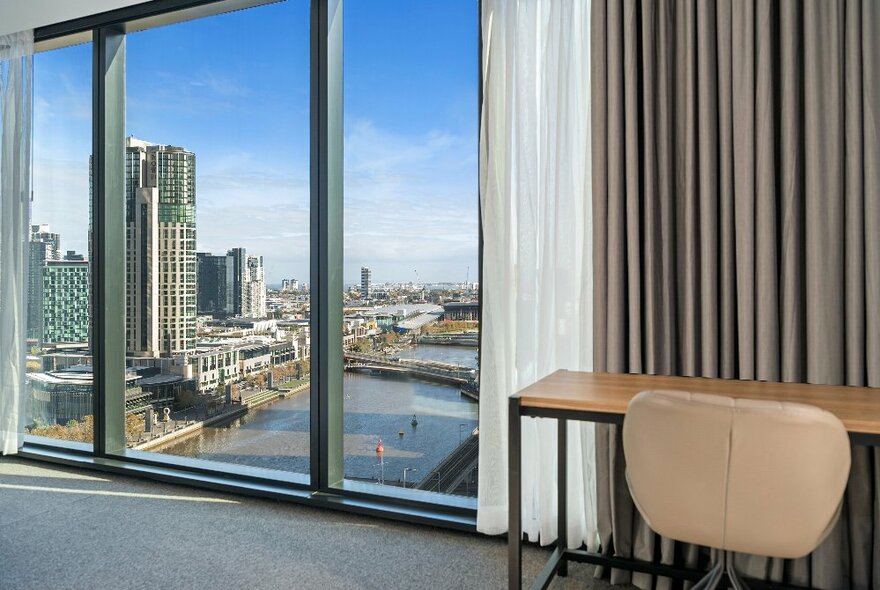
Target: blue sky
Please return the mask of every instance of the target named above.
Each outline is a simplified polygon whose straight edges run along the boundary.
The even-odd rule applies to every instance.
[[[477,0],[347,0],[345,8],[345,281],[358,281],[360,265],[372,266],[375,281],[409,281],[418,273],[422,281],[460,281],[477,276],[477,145],[478,109]],[[239,245],[264,256],[269,283],[288,277],[308,281],[309,159],[309,13],[307,0],[291,1],[131,34],[127,38],[127,133],[153,142],[180,145],[197,153],[197,224],[199,249],[219,253]],[[35,61],[35,153],[33,222],[50,223],[62,236],[63,249],[87,250],[88,158],[90,151],[90,45],[83,45],[38,55]]]

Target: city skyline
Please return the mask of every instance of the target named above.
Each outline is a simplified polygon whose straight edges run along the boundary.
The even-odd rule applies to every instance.
[[[226,15],[128,35],[127,132],[149,141],[181,146],[198,154],[197,251],[225,251],[231,243],[265,255],[266,284],[277,285],[288,276],[309,282],[308,2],[291,2],[238,13],[233,21]],[[461,7],[477,3],[466,0],[454,3],[434,2],[419,7],[418,14],[432,18],[431,43],[418,42],[423,72],[411,69],[415,59],[400,52],[416,33],[399,25],[411,12],[405,2],[390,2],[377,9],[353,3],[346,7],[345,129],[345,283],[358,282],[360,267],[367,266],[388,282],[425,282],[475,280],[477,264],[477,39],[463,34],[469,28],[460,26]],[[87,252],[88,158],[91,150],[90,83],[91,46],[83,45],[37,55],[35,67],[35,160],[33,221],[53,225],[71,249]],[[267,34],[251,49],[222,41],[252,27],[266,28]],[[153,60],[156,46],[177,56],[174,60]],[[287,38],[273,33],[291,28]],[[290,28],[291,19],[302,24]]]

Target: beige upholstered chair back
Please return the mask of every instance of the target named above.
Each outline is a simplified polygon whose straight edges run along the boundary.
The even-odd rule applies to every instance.
[[[629,405],[622,430],[629,488],[638,509],[653,530],[666,537],[719,549],[785,558],[801,557],[815,549],[837,520],[850,468],[850,447],[847,432],[837,417],[816,407],[801,404],[760,401],[674,391],[645,391],[634,397]]]

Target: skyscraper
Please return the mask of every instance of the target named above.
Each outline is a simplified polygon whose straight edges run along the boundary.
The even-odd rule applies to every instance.
[[[153,144],[130,137],[126,141],[126,327],[128,352],[136,356],[158,356],[194,350],[196,345],[196,211],[195,154],[179,147]]]
[[[261,318],[266,316],[266,289],[262,256],[247,255],[245,248],[233,248],[225,255],[217,256],[207,253],[198,253],[198,314],[211,314],[217,318],[236,316]]]
[[[40,339],[42,330],[42,312],[43,308],[42,295],[43,268],[46,261],[60,259],[60,234],[50,232],[49,224],[31,225],[28,248],[29,261],[28,282],[27,330],[27,337],[33,339]]]
[[[366,300],[370,299],[372,294],[371,285],[371,269],[367,267],[361,267],[361,279],[360,294],[362,299]]]
[[[209,253],[197,252],[197,312],[201,315],[210,315],[216,318],[222,318],[233,315],[234,310],[231,294],[227,289],[227,256],[216,256]]]
[[[82,255],[69,252],[63,260],[48,260],[42,263],[40,293],[42,321],[40,327],[39,340],[41,344],[84,342],[89,341],[90,285],[89,264]]]
[[[266,293],[263,260],[263,256],[249,256],[245,255],[242,268],[241,288],[242,294],[241,315],[247,317],[261,318],[266,316]]]

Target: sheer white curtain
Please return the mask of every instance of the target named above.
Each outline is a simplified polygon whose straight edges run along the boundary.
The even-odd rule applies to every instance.
[[[480,431],[480,471],[477,529],[490,535],[507,531],[507,397],[512,393],[557,369],[586,370],[592,367],[592,287],[589,100],[590,82],[589,2],[584,0],[484,0],[482,13],[484,94],[481,117],[481,181],[484,240]],[[556,422],[528,419],[523,423],[523,528],[530,539],[550,544],[556,537]],[[598,548],[593,425],[573,423],[569,430],[568,544]]]
[[[32,70],[33,31],[0,36],[0,454],[16,453],[21,444],[24,415],[24,381],[26,348],[27,250],[29,207],[31,186]]]

